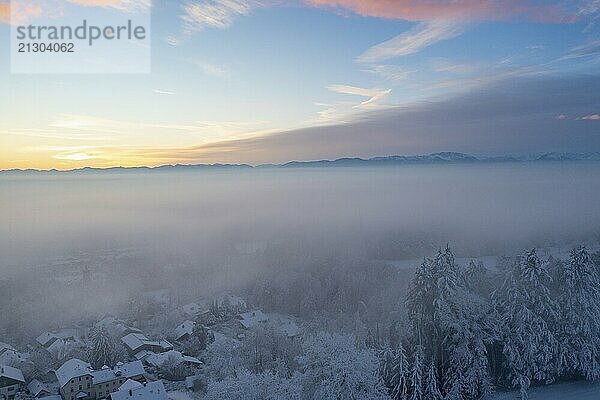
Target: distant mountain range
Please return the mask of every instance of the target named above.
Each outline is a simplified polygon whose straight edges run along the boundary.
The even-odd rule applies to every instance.
[[[295,168],[322,167],[348,167],[402,165],[427,164],[447,164],[480,163],[524,162],[579,161],[600,161],[600,152],[580,153],[554,152],[534,154],[480,157],[458,152],[439,152],[426,155],[403,156],[399,155],[376,157],[366,159],[360,158],[341,158],[333,160],[293,161],[281,164],[265,164],[254,166],[246,164],[184,164],[166,165],[154,167],[121,167],[99,168],[87,167],[65,171],[55,170],[15,169],[0,171],[0,173],[55,172],[71,173],[76,172],[107,172],[156,170],[187,169],[197,169],[201,170],[212,169]]]

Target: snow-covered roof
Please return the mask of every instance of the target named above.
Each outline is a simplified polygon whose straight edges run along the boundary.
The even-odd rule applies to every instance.
[[[0,366],[0,378],[5,378],[23,383],[25,382],[24,377],[20,369],[9,366],[3,366]]]
[[[43,393],[50,394],[50,392],[48,388],[45,384],[40,381],[36,379],[33,379],[27,386],[29,393],[36,397]]]
[[[110,398],[113,400],[129,400],[133,399],[146,400],[167,400],[167,394],[162,381],[158,381],[150,382],[145,385],[136,388],[132,388],[111,393]]]
[[[85,345],[78,340],[66,339],[59,338],[53,342],[48,346],[46,348],[49,352],[58,358],[62,358],[75,348],[82,347]]]
[[[127,378],[137,377],[143,375],[145,371],[141,361],[137,360],[132,362],[118,365],[114,369],[106,368],[91,372],[93,384],[97,384],[111,381],[122,377]]]
[[[146,350],[142,350],[134,355],[134,357],[138,360],[143,360],[150,355],[154,354],[156,353]]]
[[[47,396],[40,398],[38,399],[40,400],[62,400],[61,396],[57,395],[49,395],[51,396]]]
[[[140,333],[131,333],[121,338],[122,342],[128,347],[133,350],[134,350],[142,346],[150,340],[144,335]]]
[[[67,361],[59,368],[55,371],[60,387],[62,387],[66,384],[72,379],[78,377],[87,375],[91,375],[92,371],[90,364],[77,358],[74,358]]]
[[[155,354],[150,355],[145,358],[145,362],[155,367],[159,367],[166,361],[170,358],[173,358],[179,364],[184,362],[201,366],[202,362],[196,358],[191,356],[185,355],[178,351],[172,350],[166,352]]]
[[[134,351],[145,345],[152,346],[160,347],[165,350],[171,349],[173,348],[172,344],[165,340],[153,341],[147,338],[144,334],[140,333],[131,333],[121,338],[121,340],[130,350]]]
[[[49,332],[44,332],[37,337],[36,340],[40,345],[45,346],[50,342],[57,339],[58,338],[55,333]]]
[[[143,386],[140,382],[130,379],[127,380],[127,381],[122,384],[119,388],[119,390],[126,390],[138,388]]]
[[[16,351],[16,349],[12,346],[6,343],[2,342],[0,342],[0,353],[1,353],[7,350],[11,350]]]
[[[104,328],[110,335],[118,337],[131,333],[142,333],[140,329],[129,326],[123,321],[112,316],[107,316],[99,321],[94,325],[97,327]]]
[[[195,322],[190,320],[186,320],[175,328],[176,338],[178,340],[187,334],[192,336],[193,330],[194,328],[196,323]]]
[[[26,359],[27,355],[19,352],[15,349],[10,346],[0,342],[0,365],[14,365]]]
[[[59,339],[70,340],[76,340],[80,339],[82,335],[80,330],[76,328],[69,328],[63,329],[53,332],[45,332],[39,335],[35,340],[42,346],[46,347],[50,344],[55,340]]]
[[[269,317],[260,310],[254,310],[256,311],[251,311],[239,314],[238,314],[237,318],[241,321],[240,322],[243,326],[248,329],[253,327],[261,323],[268,321]]]

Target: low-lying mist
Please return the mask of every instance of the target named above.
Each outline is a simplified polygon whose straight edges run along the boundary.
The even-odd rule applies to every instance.
[[[58,320],[48,309],[59,311],[62,318],[78,318],[126,304],[135,292],[177,287],[182,298],[226,288],[240,287],[257,274],[279,269],[301,273],[304,268],[327,268],[328,262],[356,264],[429,256],[439,247],[450,243],[459,257],[507,254],[532,246],[559,246],[595,240],[600,229],[600,163],[550,163],[434,165],[364,168],[239,169],[5,174],[0,176],[0,274],[15,281],[3,293],[11,302],[32,304],[27,318],[35,318],[41,323]]]

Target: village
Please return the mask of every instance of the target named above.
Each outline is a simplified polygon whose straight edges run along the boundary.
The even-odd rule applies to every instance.
[[[102,315],[92,322],[82,322],[70,327],[42,332],[32,342],[20,348],[11,345],[11,338],[0,338],[0,399],[88,400],[108,399],[113,400],[137,399],[148,400],[166,400],[176,393],[179,400],[184,392],[192,399],[194,393],[206,390],[205,363],[202,354],[207,347],[219,341],[239,342],[245,339],[249,331],[267,326],[292,343],[300,333],[299,321],[292,317],[271,313],[250,307],[244,299],[230,293],[222,293],[211,298],[174,306],[169,291],[165,289],[147,293],[145,300],[155,305],[153,313],[145,312],[139,320],[113,315]],[[179,317],[181,322],[168,328],[152,322],[166,315]]]

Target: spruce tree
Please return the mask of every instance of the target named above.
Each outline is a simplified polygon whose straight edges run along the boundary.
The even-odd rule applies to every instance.
[[[422,375],[423,369],[423,360],[424,354],[422,346],[416,346],[411,373],[410,400],[420,400],[427,399],[423,395],[423,379]]]
[[[582,376],[589,380],[597,380],[600,376],[600,280],[596,269],[586,248],[582,246],[571,251],[570,260],[559,267],[559,283],[560,327],[561,359],[566,374],[572,376]]]
[[[426,385],[424,394],[424,398],[430,400],[442,400],[443,398],[439,390],[438,386],[436,370],[435,364],[431,361],[426,380]]]
[[[90,336],[91,347],[88,352],[88,358],[91,365],[94,369],[99,369],[106,365],[112,367],[116,362],[115,357],[116,351],[114,342],[105,329],[101,327],[102,328],[95,328],[91,331]]]
[[[410,373],[409,364],[402,343],[399,343],[398,349],[388,349],[385,353],[382,374],[385,384],[392,399],[397,400],[404,400],[408,398]]]
[[[503,326],[503,353],[505,357],[506,377],[513,386],[518,386],[524,394],[531,382],[535,381],[548,383],[556,379],[559,373],[558,352],[558,342],[554,333],[557,317],[557,305],[551,296],[549,287],[551,280],[545,265],[537,255],[535,249],[526,252],[515,262],[506,277],[503,285],[496,297],[496,302]]]

